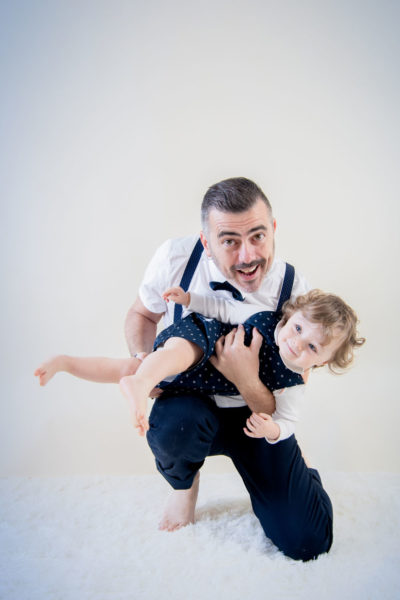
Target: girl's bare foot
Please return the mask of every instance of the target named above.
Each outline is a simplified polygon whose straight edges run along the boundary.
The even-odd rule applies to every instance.
[[[197,500],[199,488],[199,481],[200,475],[199,471],[196,475],[191,488],[184,490],[174,490],[168,499],[163,516],[159,524],[159,530],[174,531],[187,525],[195,522],[195,508]]]
[[[39,382],[41,386],[46,385],[49,380],[58,372],[64,370],[64,357],[61,355],[59,355],[54,357],[43,363],[35,371],[33,375],[39,377]]]
[[[148,387],[142,379],[134,375],[123,377],[120,381],[120,388],[128,402],[134,427],[138,429],[139,435],[144,436],[146,431],[149,429],[149,425],[146,413],[147,411]]]

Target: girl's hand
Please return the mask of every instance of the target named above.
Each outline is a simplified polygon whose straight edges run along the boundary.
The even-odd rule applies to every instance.
[[[265,413],[254,413],[246,420],[246,427],[244,428],[244,432],[248,437],[257,438],[265,437],[272,441],[278,440],[280,433],[280,426],[273,421],[271,416]]]
[[[173,287],[166,290],[162,295],[163,299],[167,302],[172,301],[178,304],[183,305],[187,307],[190,302],[190,293],[184,291],[181,287],[177,286],[178,287]]]

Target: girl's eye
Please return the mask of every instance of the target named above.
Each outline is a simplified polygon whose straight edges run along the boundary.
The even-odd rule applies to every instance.
[[[295,326],[296,331],[299,333],[301,332],[301,326],[297,324]]]
[[[309,344],[309,348],[314,352],[316,353],[317,352],[317,348],[312,344]]]

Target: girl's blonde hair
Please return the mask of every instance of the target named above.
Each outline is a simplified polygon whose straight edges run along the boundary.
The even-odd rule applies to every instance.
[[[335,295],[322,292],[321,290],[315,289],[303,295],[299,296],[294,300],[289,300],[285,302],[282,308],[282,325],[284,325],[295,312],[301,311],[305,318],[314,323],[322,324],[327,344],[332,338],[338,334],[342,337],[341,343],[328,363],[329,369],[335,373],[339,373],[346,368],[352,363],[354,356],[353,352],[356,347],[362,346],[365,342],[365,338],[358,336],[357,328],[358,320],[357,316],[351,307],[346,304],[341,298]]]

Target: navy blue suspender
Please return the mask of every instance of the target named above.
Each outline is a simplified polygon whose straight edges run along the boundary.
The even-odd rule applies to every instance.
[[[295,270],[293,266],[287,263],[286,264],[286,268],[283,282],[279,299],[277,307],[275,312],[281,312],[282,306],[286,300],[290,299],[291,296],[294,279]]]
[[[186,291],[188,290],[190,284],[202,254],[204,248],[199,238],[192,252],[185,269],[181,280],[179,285]],[[174,323],[181,319],[182,313],[182,305],[178,304],[175,304],[174,313]]]

